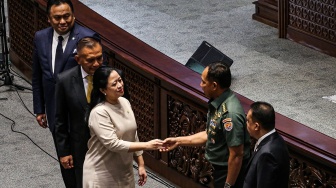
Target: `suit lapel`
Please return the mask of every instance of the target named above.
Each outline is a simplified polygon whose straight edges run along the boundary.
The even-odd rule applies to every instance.
[[[264,145],[270,141],[268,140],[271,140],[276,133],[274,133],[268,136],[260,142],[256,149],[255,153],[254,151],[247,165],[246,172],[247,172],[250,166],[252,161],[253,161],[253,159],[257,153],[261,150]]]
[[[76,75],[75,73],[72,78],[72,83],[74,87],[74,93],[77,97],[78,95],[78,99],[84,110],[87,106],[88,105],[85,93],[84,85],[82,77],[81,72],[80,66],[78,66],[78,70]]]
[[[77,26],[78,25],[74,24],[73,30],[70,32],[66,47],[65,48],[64,52],[63,57],[66,57],[63,60],[62,65],[60,70],[63,71],[65,66],[68,61],[69,58],[73,56],[70,55],[77,52],[74,52],[74,51],[76,48],[76,44],[78,40],[77,38],[78,33]]]
[[[247,173],[252,161],[253,161],[253,159],[257,153],[258,153],[259,149],[255,152],[253,152],[252,156],[251,156],[246,168],[245,173],[246,174]]]
[[[65,57],[66,57],[68,58],[63,61],[66,62],[67,62],[67,61],[71,54],[73,54],[75,49],[76,49],[76,42],[78,41],[77,36],[78,32],[77,30],[76,23],[73,28],[72,33],[71,31],[67,42],[67,43],[64,53]]]

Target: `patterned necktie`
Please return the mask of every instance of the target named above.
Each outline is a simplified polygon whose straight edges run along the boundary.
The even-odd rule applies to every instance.
[[[56,50],[55,61],[54,71],[54,75],[57,75],[60,71],[63,59],[63,52],[62,45],[63,37],[61,36],[58,37],[58,42]]]
[[[91,96],[91,92],[93,87],[93,76],[91,75],[87,75],[86,77],[88,85],[87,86],[87,92],[86,99],[87,97],[87,102],[90,103],[91,99],[90,100]]]

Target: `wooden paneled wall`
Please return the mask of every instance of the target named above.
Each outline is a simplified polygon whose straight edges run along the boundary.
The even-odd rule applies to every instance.
[[[34,35],[36,31],[50,26],[47,20],[45,8],[39,7],[41,5],[35,2],[28,0],[8,0],[8,12],[9,18],[8,18],[10,33],[10,58],[13,63],[30,79],[32,74],[32,63],[33,41]]]
[[[125,71],[125,81],[129,87],[131,98],[131,103],[137,119],[140,140],[145,141],[157,138],[165,138],[169,136],[176,136],[192,134],[204,130],[206,121],[207,101],[199,87],[200,75],[194,72],[141,41],[91,10],[77,0],[73,0],[75,8],[77,22],[98,32],[101,36],[105,55],[109,64]],[[289,187],[336,187],[336,153],[335,140],[311,129],[280,114],[276,114],[276,129],[285,139],[290,150],[291,160],[290,168],[291,170]],[[201,187],[208,186],[212,180],[212,170],[211,166],[204,157],[204,146],[202,147],[180,147],[168,153],[161,153],[157,151],[145,151],[144,156],[146,165],[157,173],[181,187]],[[22,71],[27,77],[31,79],[31,68],[34,32],[48,26],[45,11],[45,0],[8,0],[9,12],[11,47],[10,56],[12,63]],[[246,112],[252,101],[236,93]]]

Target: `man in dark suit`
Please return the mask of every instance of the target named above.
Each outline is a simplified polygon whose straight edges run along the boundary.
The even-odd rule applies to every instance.
[[[246,170],[244,184],[244,188],[283,188],[288,187],[289,175],[289,154],[285,143],[282,137],[275,131],[275,112],[272,106],[265,102],[256,102],[252,104],[247,116],[247,129],[251,136],[257,140],[255,148]]]
[[[55,86],[57,74],[63,71],[71,68],[77,65],[76,61],[74,59],[76,52],[76,44],[79,39],[85,36],[93,36],[100,37],[96,33],[75,23],[75,20],[73,6],[70,0],[48,0],[47,5],[47,15],[48,21],[52,26],[36,32],[34,40],[33,63],[33,76],[32,80],[34,111],[38,124],[43,128],[49,127],[54,140],[55,130]],[[74,179],[70,176],[74,172],[66,171],[61,167],[62,175],[65,183],[67,187],[72,187],[72,185],[67,183],[69,179]],[[57,48],[60,55],[57,59]],[[59,40],[59,36],[62,36],[63,40]]]
[[[88,79],[88,77],[92,76],[97,68],[101,66],[103,62],[103,58],[102,47],[98,39],[90,37],[85,37],[79,41],[77,47],[77,54],[75,58],[79,65],[58,75],[56,86],[56,122],[55,126],[56,142],[62,166],[66,169],[74,169],[76,176],[76,187],[82,187],[82,181],[83,165],[86,153],[88,149],[87,143],[90,137],[89,129],[85,121],[85,116],[86,110],[90,101],[89,96],[91,92],[90,83],[92,84],[92,80]]]

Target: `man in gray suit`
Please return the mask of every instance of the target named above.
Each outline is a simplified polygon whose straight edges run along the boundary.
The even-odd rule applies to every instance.
[[[275,112],[272,106],[265,102],[256,102],[252,104],[247,116],[247,129],[251,136],[257,140],[253,154],[247,166],[244,183],[244,188],[283,188],[288,187],[289,175],[289,154],[285,143],[282,137],[275,131]]]
[[[92,82],[88,77],[92,76],[96,70],[103,64],[103,58],[102,47],[99,40],[93,37],[85,37],[79,41],[77,47],[77,54],[75,58],[79,65],[60,74],[59,74],[56,86],[56,117],[55,132],[56,142],[61,164],[66,169],[74,169],[76,177],[74,180],[77,188],[82,187],[82,181],[83,165],[86,153],[88,149],[87,147],[87,143],[90,137],[89,129],[85,121],[85,115],[89,102],[90,89]]]

